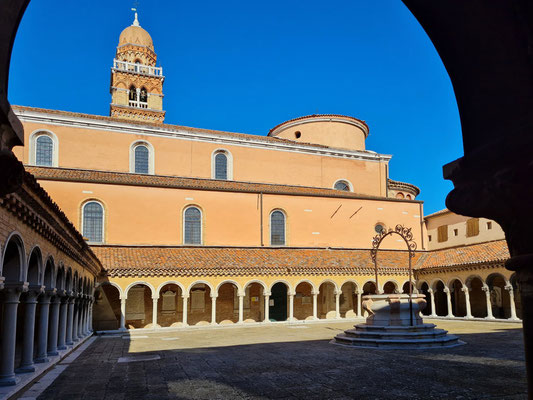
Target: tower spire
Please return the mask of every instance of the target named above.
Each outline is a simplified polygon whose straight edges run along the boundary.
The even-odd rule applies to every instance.
[[[133,20],[132,26],[140,26],[138,19],[138,15],[137,10],[136,8],[131,8],[131,10],[135,12],[134,17],[134,22]]]

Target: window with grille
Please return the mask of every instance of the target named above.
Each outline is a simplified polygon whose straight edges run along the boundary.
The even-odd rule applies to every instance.
[[[342,181],[337,181],[334,186],[334,189],[342,191],[350,191],[350,187],[348,183],[345,181],[344,181],[340,180]]]
[[[201,213],[199,209],[195,207],[190,207],[185,210],[184,217],[184,244],[202,244],[201,231],[202,218]]]
[[[43,135],[36,138],[36,154],[35,161],[36,165],[41,166],[52,166],[53,158],[53,141],[49,136]]]
[[[227,158],[226,154],[220,152],[215,155],[215,179],[226,180],[228,179],[227,168]]]
[[[274,211],[271,215],[271,245],[285,245],[285,215],[280,211]]]
[[[143,145],[135,146],[134,152],[135,160],[134,164],[135,168],[133,172],[143,174],[149,174],[149,151],[147,147]]]
[[[102,205],[94,201],[92,201],[85,204],[83,208],[83,236],[88,239],[89,242],[103,242],[103,209]]]

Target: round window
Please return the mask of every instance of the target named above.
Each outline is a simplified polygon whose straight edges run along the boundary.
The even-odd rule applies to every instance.
[[[300,131],[296,131],[295,134],[295,136],[298,140],[301,136],[301,132]]]
[[[381,224],[376,224],[375,227],[375,231],[380,234],[385,229],[383,225]]]

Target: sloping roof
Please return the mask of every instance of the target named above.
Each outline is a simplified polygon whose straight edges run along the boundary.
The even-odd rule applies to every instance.
[[[330,149],[331,147],[324,145],[290,140],[276,137],[250,134],[231,132],[169,124],[163,124],[155,122],[127,120],[115,117],[95,115],[76,112],[38,108],[25,106],[13,105],[12,108],[17,116],[23,118],[26,111],[53,115],[101,121],[106,121],[120,123],[125,125],[144,126],[151,128],[160,129],[170,132],[181,130],[211,135],[226,137],[230,137],[243,140],[264,142],[271,143],[282,143],[288,145],[300,146],[317,148]],[[375,152],[364,150],[357,150],[358,153],[365,153],[374,155]],[[348,117],[342,116],[342,117],[354,119],[362,123],[365,123],[352,117]]]
[[[389,189],[396,190],[405,190],[411,192],[415,197],[419,195],[420,193],[420,189],[416,186],[412,184],[404,182],[399,181],[395,181],[391,179],[388,179],[388,185]]]
[[[374,268],[368,249],[287,248],[227,247],[203,247],[109,246],[92,246],[95,253],[101,261],[108,275],[112,277],[121,276],[158,275],[187,276],[246,276],[269,275],[334,275],[373,274]],[[406,252],[385,250],[379,253],[379,269],[381,273],[407,273],[408,257]],[[417,253],[415,262],[423,254]]]
[[[320,117],[324,117],[339,118],[355,121],[363,125],[367,130],[366,134],[368,134],[369,128],[365,121],[354,117],[340,114],[314,114],[310,115],[302,116],[295,118],[291,119],[278,124],[269,131],[268,136],[273,137],[275,136],[271,136],[273,132],[283,125],[298,121]]]
[[[510,256],[506,241],[504,240],[493,241],[465,246],[429,251],[424,260],[416,266],[419,269],[428,269],[455,266],[462,266],[483,264],[505,262]]]
[[[395,199],[324,188],[248,182],[168,176],[113,172],[49,167],[42,167],[26,166],[26,170],[32,173],[37,179],[48,180],[86,182],[138,186],[146,186],[170,188],[180,188],[196,190],[204,190],[257,193],[281,194],[307,196],[365,199],[389,201],[410,201],[403,199]]]
[[[424,219],[429,219],[427,218],[435,217],[441,215],[447,214],[448,213],[452,213],[451,211],[446,208],[442,210],[441,210],[425,216]]]

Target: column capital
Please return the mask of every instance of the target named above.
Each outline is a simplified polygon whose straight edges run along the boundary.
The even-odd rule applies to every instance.
[[[296,293],[294,292],[288,292],[288,294],[290,297],[294,297]]]
[[[159,298],[159,296],[152,296],[152,300],[158,300]]]
[[[211,299],[215,299],[215,301],[218,297],[218,295],[216,294],[212,294],[210,295]]]
[[[443,291],[445,292],[443,293],[449,294],[450,293],[450,289],[448,287],[444,287]]]
[[[431,288],[428,288],[428,293],[433,294],[434,292],[435,291]]]
[[[314,290],[310,293],[314,296],[316,296],[320,293],[319,292],[317,289],[316,291]]]
[[[335,289],[334,293],[337,297],[338,296],[342,294],[342,291],[339,289]]]
[[[52,296],[56,295],[57,288],[56,290],[56,288],[50,289],[45,288],[45,290],[43,294],[44,295],[51,297]]]
[[[271,292],[266,292],[262,295],[265,297],[267,297],[271,296]]]
[[[506,290],[510,292],[514,291],[514,289],[512,285],[510,283],[509,285],[505,285],[504,288]]]
[[[481,288],[484,292],[488,293],[490,290],[490,288],[486,285],[485,285]]]
[[[470,292],[470,290],[467,286],[463,286],[462,288],[461,286],[461,291],[465,293],[466,294]]]
[[[183,294],[182,297],[184,299],[188,299],[190,297],[189,294]]]

